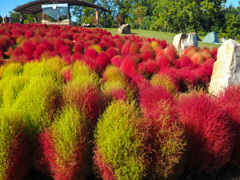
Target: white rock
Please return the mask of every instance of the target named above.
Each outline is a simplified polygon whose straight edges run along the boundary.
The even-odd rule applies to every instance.
[[[213,69],[213,71],[210,83],[209,89],[209,93],[216,95],[231,84],[236,84],[236,85],[240,83],[240,44],[231,39],[224,41],[224,42],[220,48],[218,49],[217,60],[214,64]]]

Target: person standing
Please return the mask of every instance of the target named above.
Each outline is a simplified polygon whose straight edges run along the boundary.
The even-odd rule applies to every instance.
[[[2,18],[3,22],[4,23],[8,23],[8,18],[6,14],[4,14],[6,15]]]
[[[20,24],[23,24],[24,22],[23,17],[24,16],[20,15]]]

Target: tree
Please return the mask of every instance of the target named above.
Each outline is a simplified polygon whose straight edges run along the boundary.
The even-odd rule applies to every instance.
[[[98,5],[112,12],[110,13],[106,13],[106,27],[114,27],[114,18],[112,17],[115,17],[117,13],[117,11],[115,7],[114,8],[114,4],[113,0],[99,0],[98,3]],[[104,12],[100,11],[99,12],[99,22],[103,27],[104,23],[103,21],[104,19]]]
[[[77,23],[84,24],[82,23],[91,24],[95,22],[92,22],[92,20],[95,15],[95,9],[93,8],[81,6],[73,6],[73,8],[72,12],[74,16],[76,16]],[[94,3],[97,1],[95,0],[86,0],[87,2]]]
[[[34,16],[30,14],[23,14],[24,24],[33,23],[35,22],[35,16]],[[12,23],[19,23],[20,21],[20,13],[18,12],[14,12],[10,11],[9,14],[10,12],[10,16],[12,19]],[[37,22],[40,22],[41,20],[41,13],[38,13],[37,16]]]
[[[121,14],[123,18],[123,23],[124,23],[126,19],[130,16],[130,12],[132,8],[133,2],[134,4],[133,0],[113,0],[114,4],[114,5],[117,9],[118,14]]]
[[[227,1],[225,0],[213,0],[215,1],[207,0],[163,0],[157,2],[153,12],[156,17],[157,15],[157,20],[155,23],[159,24],[159,30],[174,32],[189,30],[192,31],[197,31],[201,30],[206,31],[211,31],[212,27],[216,24],[221,26],[221,22],[220,18],[222,17],[221,11],[222,7],[221,4]]]

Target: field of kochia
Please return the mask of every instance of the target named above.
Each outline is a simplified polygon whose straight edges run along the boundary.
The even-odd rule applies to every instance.
[[[217,48],[205,48],[189,47],[179,54],[173,45],[167,44],[165,40],[147,38],[134,35],[113,35],[105,30],[99,29],[90,29],[74,26],[62,26],[31,24],[26,25],[14,24],[1,24],[0,30],[0,179],[4,180],[23,179],[34,170],[54,179],[61,180],[73,180],[93,178],[108,180],[120,179],[124,180],[155,179],[175,179],[188,169],[195,172],[214,173],[227,164],[240,168],[240,107],[238,103],[240,99],[240,86],[231,86],[223,91],[216,97],[209,95],[208,88],[214,63],[217,59]]]

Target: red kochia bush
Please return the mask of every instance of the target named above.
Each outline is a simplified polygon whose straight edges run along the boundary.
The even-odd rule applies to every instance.
[[[149,116],[150,115],[154,117],[156,115],[158,115],[155,112],[157,108],[159,102],[162,100],[167,101],[165,102],[171,105],[171,107],[174,103],[174,100],[172,94],[170,94],[168,90],[164,88],[157,86],[158,87],[150,86],[148,88],[142,89],[139,93],[139,99],[141,104],[141,108],[143,109],[144,114]]]
[[[239,104],[240,98],[240,85],[232,85],[224,89],[224,91],[220,92],[220,93],[217,97],[218,101],[222,107],[226,110],[228,114],[231,118],[234,130],[236,134],[236,143],[235,143],[232,155],[232,163],[238,167],[240,167],[240,150],[239,152],[240,146],[240,138],[239,140],[240,134],[240,108]]]
[[[164,48],[165,48],[167,44],[166,40],[162,40],[160,43],[160,45]]]
[[[216,47],[212,47],[211,52],[213,56],[213,57],[216,61],[217,59],[218,48]]]
[[[187,67],[192,68],[193,66],[193,62],[187,55],[183,55],[179,57],[179,62],[180,60],[181,67]]]
[[[190,93],[192,94],[184,95],[179,97],[178,111],[179,117],[183,125],[185,130],[188,143],[187,152],[187,165],[189,169],[194,169],[198,171],[203,171],[210,172],[215,171],[219,169],[225,165],[230,159],[234,141],[230,127],[228,114],[223,109],[219,107],[217,102],[210,96],[202,92],[198,93],[196,92]]]
[[[58,52],[61,56],[70,55],[72,54],[71,48],[69,46],[65,45],[61,45],[58,51]]]
[[[106,51],[109,56],[111,59],[115,56],[119,54],[119,52],[115,47],[111,47]]]
[[[10,47],[11,43],[9,37],[5,35],[0,35],[0,51],[5,51]]]
[[[123,59],[123,56],[119,55],[114,56],[111,60],[111,62],[114,66],[119,67],[121,66],[121,63]]]
[[[131,45],[131,41],[126,41],[123,45],[122,50],[121,48],[121,53],[122,55],[126,55],[129,54],[129,49]]]
[[[165,56],[166,55],[171,59],[169,60],[173,60],[176,59],[177,55],[177,51],[174,45],[170,45],[164,49]]]
[[[156,59],[156,63],[160,69],[166,68],[170,68],[172,66],[172,62],[169,58],[168,56],[164,55],[161,56]]]
[[[155,59],[155,54],[153,50],[147,50],[143,52],[142,55],[142,61],[152,60]]]
[[[83,54],[84,52],[84,42],[76,42],[74,46],[73,51],[75,53]]]
[[[147,77],[149,77],[154,74],[158,72],[159,71],[159,67],[157,66],[156,61],[152,60],[148,60],[147,62],[143,62],[139,64],[138,65],[138,70],[139,70],[141,74],[143,74]]]
[[[91,48],[91,49],[86,50],[84,54],[85,57],[89,57],[95,59],[98,55],[97,51],[95,49]]]
[[[123,72],[127,75],[131,77],[135,76],[138,72],[137,61],[135,57],[130,55],[129,55],[125,57],[122,62],[120,67]]]
[[[141,51],[140,50],[136,42],[132,42],[129,48],[129,53],[133,55],[136,54],[137,54]]]
[[[111,63],[111,60],[109,56],[106,52],[102,51],[103,52],[100,52],[98,56],[96,58],[96,62],[98,66],[98,70],[99,72],[103,72],[107,66]]]
[[[25,41],[22,46],[23,47],[23,51],[27,54],[29,60],[31,60],[33,58],[33,54],[36,48],[35,47],[30,41],[28,42]]]
[[[183,132],[184,132],[178,120],[176,112],[175,102],[172,96],[165,88],[157,87],[150,87],[140,91],[140,105],[143,111],[145,119],[145,124],[148,130],[148,138],[145,145],[149,154],[148,159],[148,179],[157,179],[159,178],[164,179],[176,176],[184,170],[182,165],[183,161],[184,150],[186,143],[184,139]],[[175,167],[178,166],[178,169]]]

